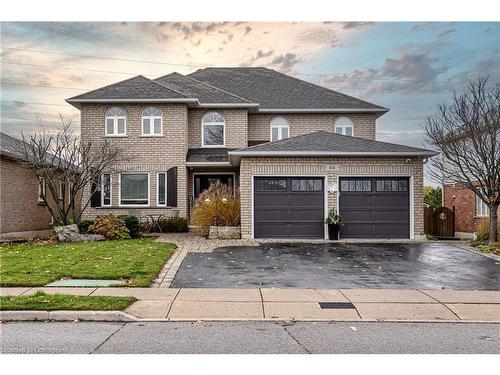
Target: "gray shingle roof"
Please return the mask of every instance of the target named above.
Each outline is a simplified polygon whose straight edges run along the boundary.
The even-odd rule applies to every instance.
[[[332,132],[319,131],[312,133],[298,136],[279,141],[266,143],[230,152],[230,155],[245,156],[267,156],[303,155],[320,156],[325,155],[340,156],[344,155],[353,156],[357,155],[362,156],[425,156],[430,157],[438,154],[430,150],[360,138],[336,134]]]
[[[163,84],[168,87],[183,93],[188,96],[197,98],[202,103],[251,103],[245,99],[232,94],[207,84],[190,77],[184,76],[175,72],[170,74],[160,77],[153,81]]]
[[[184,94],[140,75],[135,77],[93,90],[71,98],[66,101],[71,102],[77,102],[81,100],[119,100],[142,99],[186,99],[189,97]]]
[[[224,148],[200,148],[196,149],[189,149],[186,158],[186,163],[220,163],[229,162],[228,149]]]
[[[278,72],[272,69],[252,67],[254,68],[210,68],[202,69],[188,75],[190,77],[217,87],[259,104],[259,109],[332,109],[376,111],[385,112],[386,108],[319,86]]]
[[[0,132],[0,150],[1,154],[8,156],[13,158],[22,159],[22,155],[20,153],[17,148],[17,144],[24,141],[21,140],[8,135],[2,132]]]

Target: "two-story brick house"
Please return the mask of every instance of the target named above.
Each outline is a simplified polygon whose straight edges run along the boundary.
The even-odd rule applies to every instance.
[[[106,139],[119,145],[124,149],[126,161],[115,166],[113,171],[103,176],[100,187],[94,186],[100,193],[85,213],[85,218],[107,213],[117,214],[140,209],[143,213],[166,214],[174,209],[187,218],[192,201],[215,180],[240,188],[242,238],[280,237],[324,238],[326,233],[323,221],[329,209],[336,207],[345,218],[343,237],[364,238],[417,238],[423,234],[423,161],[436,154],[428,150],[376,141],[376,120],[389,109],[264,68],[207,68],[185,76],[175,73],[151,80],[140,75],[66,100],[81,110],[81,134],[84,141],[101,142]],[[88,197],[92,190],[90,185],[85,193]]]

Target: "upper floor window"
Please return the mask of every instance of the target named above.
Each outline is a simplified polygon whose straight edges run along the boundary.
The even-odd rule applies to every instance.
[[[347,117],[339,117],[335,122],[335,133],[349,136],[353,136],[353,123],[351,119]]]
[[[155,107],[148,107],[143,110],[142,116],[142,135],[162,135],[162,114],[159,108]]]
[[[203,116],[202,121],[202,147],[220,147],[225,145],[225,121],[224,116],[220,114],[215,112],[210,112]]]
[[[478,217],[482,217],[489,216],[489,208],[484,201],[481,200],[477,194],[476,197],[476,216]]]
[[[270,126],[271,124],[271,142],[283,139],[287,139],[289,136],[289,124],[288,120],[284,117],[274,117],[271,121]]]
[[[105,115],[106,123],[105,130],[105,134],[111,136],[122,135],[126,135],[126,116],[125,112],[122,108],[118,107],[112,107],[107,110]]]

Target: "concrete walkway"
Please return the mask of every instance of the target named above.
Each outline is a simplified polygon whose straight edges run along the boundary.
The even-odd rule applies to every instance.
[[[435,322],[440,321],[495,322],[500,323],[500,291],[411,290],[351,289],[210,289],[136,288],[71,288],[43,287],[41,288],[0,288],[0,294],[4,296],[31,295],[40,290],[46,293],[101,296],[132,296],[138,299],[124,313],[112,312],[81,314],[74,312],[65,315],[60,312],[41,312],[41,316],[31,312],[0,312],[0,320],[70,320],[76,318],[82,320],[158,320],[181,321],[231,320],[328,321],[414,321]],[[334,303],[329,306],[319,306],[327,302]]]

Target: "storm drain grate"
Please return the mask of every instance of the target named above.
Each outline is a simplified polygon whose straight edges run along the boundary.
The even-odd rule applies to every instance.
[[[355,309],[354,305],[352,303],[346,302],[319,302],[320,307],[323,309]]]

